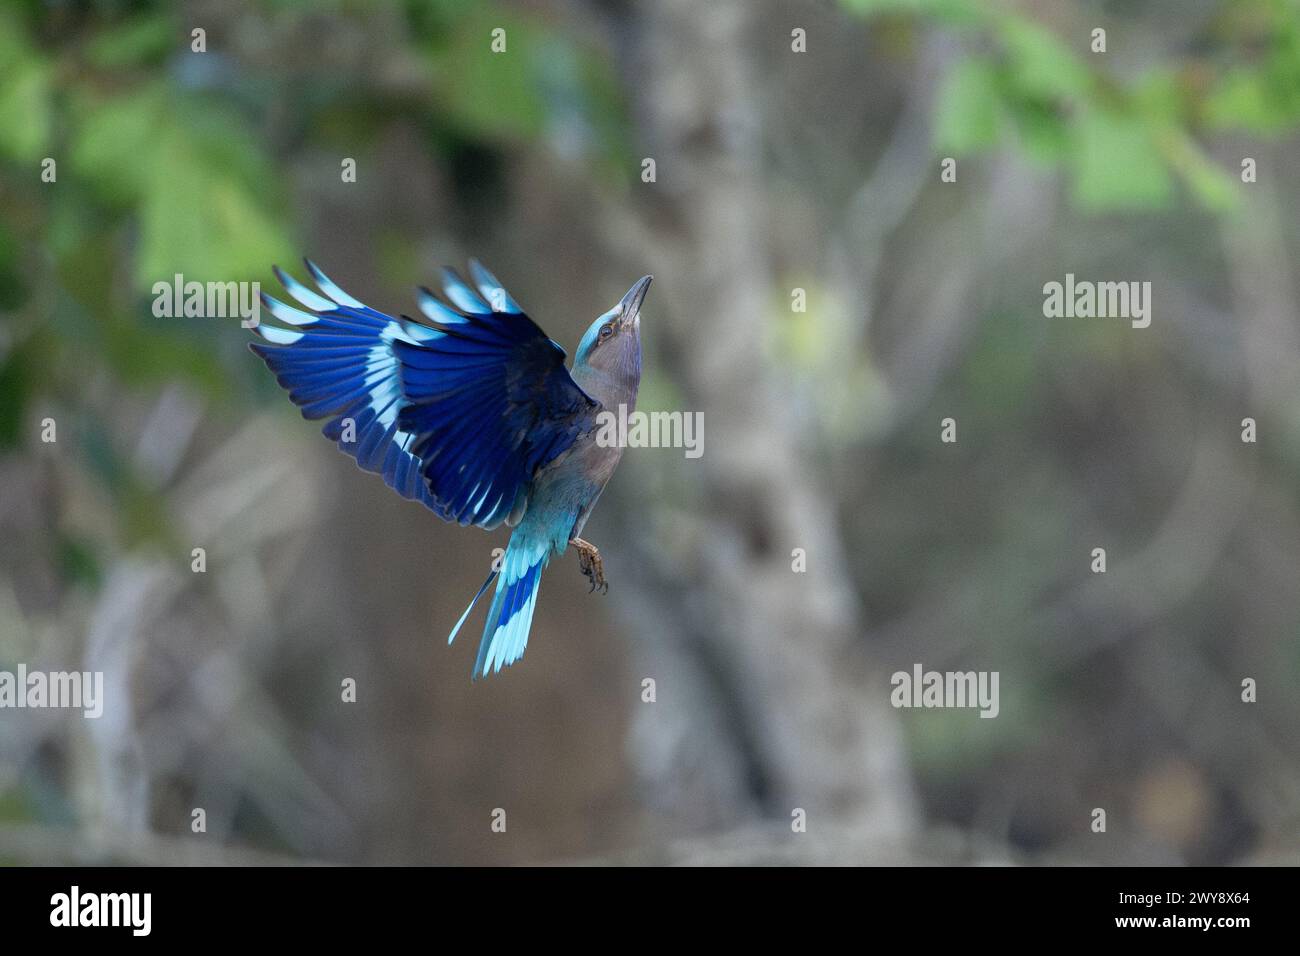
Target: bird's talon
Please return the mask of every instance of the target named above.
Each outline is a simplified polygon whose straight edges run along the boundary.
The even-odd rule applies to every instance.
[[[608,593],[608,585],[603,573],[603,562],[597,548],[589,543],[578,538],[574,538],[570,543],[578,550],[580,569],[582,573],[591,583],[589,594],[599,589],[603,593]]]

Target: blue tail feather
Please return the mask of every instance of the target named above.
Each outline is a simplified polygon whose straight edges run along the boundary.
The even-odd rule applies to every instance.
[[[544,547],[537,553],[525,545],[510,548],[503,563],[503,569],[487,618],[472,675],[475,680],[513,664],[524,655],[539,588],[542,572],[549,560],[549,549]]]
[[[452,644],[457,634],[473,610],[477,603],[497,576],[499,572],[495,569],[489,573],[487,578],[449,634],[448,645]]]

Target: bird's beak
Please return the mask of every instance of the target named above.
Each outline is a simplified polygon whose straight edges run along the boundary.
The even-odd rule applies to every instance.
[[[619,308],[620,324],[625,328],[634,328],[639,329],[639,314],[641,305],[648,291],[653,276],[644,276],[633,285],[621,300]]]

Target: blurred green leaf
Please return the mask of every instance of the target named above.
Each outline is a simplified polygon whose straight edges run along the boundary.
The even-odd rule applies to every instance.
[[[1008,58],[1010,82],[1019,93],[1043,99],[1081,99],[1091,91],[1092,76],[1076,55],[1050,31],[1020,17],[1004,17],[1000,23],[1000,37]]]
[[[1273,92],[1264,76],[1251,69],[1235,69],[1226,74],[1217,89],[1206,99],[1204,110],[1206,122],[1217,128],[1240,128],[1258,134],[1274,133],[1290,125],[1293,120],[1290,110],[1276,100]]]
[[[990,63],[982,59],[968,59],[949,71],[938,93],[934,126],[935,145],[939,150],[960,155],[991,147],[998,141],[1000,121],[1000,95],[996,72]]]
[[[1198,201],[1209,210],[1222,213],[1235,209],[1238,204],[1237,180],[1230,174],[1213,164],[1190,138],[1179,130],[1171,128],[1163,139],[1172,166],[1179,174]]]
[[[1167,204],[1173,196],[1173,179],[1148,126],[1141,118],[1098,108],[1086,110],[1076,124],[1072,195],[1075,203],[1085,210],[1152,208]]]
[[[1068,155],[1071,143],[1070,128],[1055,108],[1037,103],[1028,102],[1018,104],[1011,112],[1012,120],[1022,148],[1031,160],[1048,164],[1058,164]]]
[[[190,281],[227,280],[264,275],[269,263],[287,258],[292,252],[286,233],[224,163],[215,162],[212,154],[198,148],[181,130],[174,129],[165,133],[155,146],[156,152],[140,216],[140,244],[135,265],[136,281],[143,290],[180,272]]]
[[[13,10],[0,11],[0,154],[22,162],[36,161],[46,156],[52,128],[52,102],[51,67],[31,42],[25,27]]]
[[[87,61],[100,69],[109,69],[141,65],[159,62],[177,47],[176,28],[170,20],[155,13],[142,15],[102,32],[89,43],[86,50]]]
[[[0,154],[22,162],[36,162],[48,155],[52,124],[50,67],[37,58],[23,58],[6,64],[0,63]]]
[[[452,118],[468,131],[489,138],[529,137],[541,131],[544,119],[544,105],[539,92],[539,69],[534,57],[547,38],[541,28],[513,14],[485,11],[457,21],[450,45],[435,55],[444,89],[444,104]],[[505,29],[506,47],[505,52],[492,52],[492,30]]]
[[[143,194],[153,175],[153,162],[158,134],[168,121],[166,95],[161,87],[147,87],[102,101],[87,102],[80,105],[83,115],[72,141],[71,164],[77,175],[94,184],[105,200],[122,204],[134,202]]]
[[[1155,117],[1169,123],[1180,123],[1186,120],[1185,90],[1180,76],[1172,69],[1157,69],[1149,72],[1133,87],[1131,100],[1133,107],[1140,113],[1149,117]]]

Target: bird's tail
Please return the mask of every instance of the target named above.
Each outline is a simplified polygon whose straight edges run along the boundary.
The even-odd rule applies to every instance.
[[[498,575],[498,570],[493,568],[485,581],[462,615],[449,635],[448,642],[449,645],[453,643],[456,636],[480,599],[486,591],[489,586]]]
[[[473,680],[498,671],[521,658],[525,650],[543,570],[549,561],[550,550],[548,545],[536,546],[515,533],[501,562],[500,572],[493,570],[450,634],[449,643],[453,640],[479,600],[495,578],[497,586],[487,617],[473,672]]]

